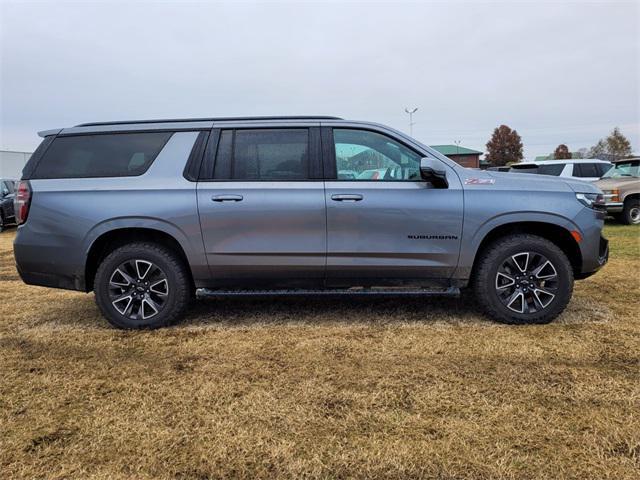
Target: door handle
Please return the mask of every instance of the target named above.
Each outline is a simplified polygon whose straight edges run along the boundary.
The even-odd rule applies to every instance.
[[[216,195],[212,197],[212,201],[219,202],[238,202],[243,200],[243,196],[241,195]]]
[[[359,194],[333,194],[332,196],[331,194],[331,199],[335,201],[359,201],[363,200],[363,195]]]

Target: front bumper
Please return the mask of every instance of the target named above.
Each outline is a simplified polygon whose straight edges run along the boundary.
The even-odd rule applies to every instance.
[[[574,273],[574,278],[577,280],[588,278],[605,266],[609,258],[609,242],[605,237],[601,235],[599,240],[597,258],[594,254],[590,256],[589,261],[585,262],[583,257],[583,267],[582,271]],[[582,249],[583,256],[584,256],[584,249]]]
[[[609,202],[605,204],[605,206],[607,213],[618,213],[622,212],[624,207],[624,203],[622,202]]]
[[[598,262],[601,267],[605,265],[608,261],[609,257],[609,241],[603,236],[601,236],[600,239],[599,251],[599,255]]]

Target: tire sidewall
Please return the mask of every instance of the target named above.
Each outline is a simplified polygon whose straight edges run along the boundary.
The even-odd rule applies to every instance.
[[[492,252],[491,265],[488,270],[488,278],[482,279],[486,284],[485,293],[486,299],[494,310],[501,312],[503,317],[509,318],[514,323],[544,323],[554,318],[564,310],[571,297],[573,288],[573,273],[568,260],[562,251],[552,245],[547,245],[546,241],[526,240],[517,244],[506,245],[502,248],[497,249]],[[496,276],[501,265],[507,258],[520,252],[529,252],[538,253],[545,256],[554,266],[558,275],[558,289],[556,296],[548,307],[534,313],[525,313],[521,314],[508,309],[500,300],[495,288]]]
[[[102,312],[109,322],[120,328],[133,329],[148,329],[157,328],[168,325],[175,316],[176,309],[181,294],[180,290],[186,286],[180,285],[180,276],[175,267],[162,253],[153,249],[144,249],[138,246],[133,245],[120,248],[108,255],[101,264],[96,274],[94,286],[96,301]],[[121,314],[112,306],[108,286],[112,273],[123,263],[133,259],[145,260],[153,263],[163,270],[167,278],[169,292],[165,306],[160,313],[148,319],[139,321],[129,319]]]
[[[624,216],[624,223],[628,224],[629,225],[633,225],[640,224],[640,221],[636,221],[634,224],[631,214],[631,210],[635,207],[635,208],[639,208],[640,207],[640,203],[636,200],[631,200],[625,205],[623,218]]]

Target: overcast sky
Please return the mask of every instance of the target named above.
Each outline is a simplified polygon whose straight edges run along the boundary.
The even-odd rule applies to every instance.
[[[89,121],[155,118],[252,115],[325,114],[381,122],[408,132],[407,107],[420,107],[415,116],[414,136],[427,144],[451,144],[458,139],[463,146],[483,150],[492,130],[502,122],[518,130],[524,141],[526,158],[548,153],[563,142],[572,150],[590,146],[618,125],[640,152],[640,2],[507,2],[421,3],[339,2],[310,3],[60,2],[1,1],[0,149],[32,151],[39,142],[36,131]]]

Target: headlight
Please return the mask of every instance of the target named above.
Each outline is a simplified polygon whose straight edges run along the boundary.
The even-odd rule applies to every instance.
[[[605,202],[603,194],[589,193],[577,193],[576,196],[577,200],[587,207],[598,210],[605,210]]]
[[[619,196],[619,190],[617,189],[614,189],[610,190],[604,190],[604,195],[606,203],[607,202],[618,202],[620,201]]]

